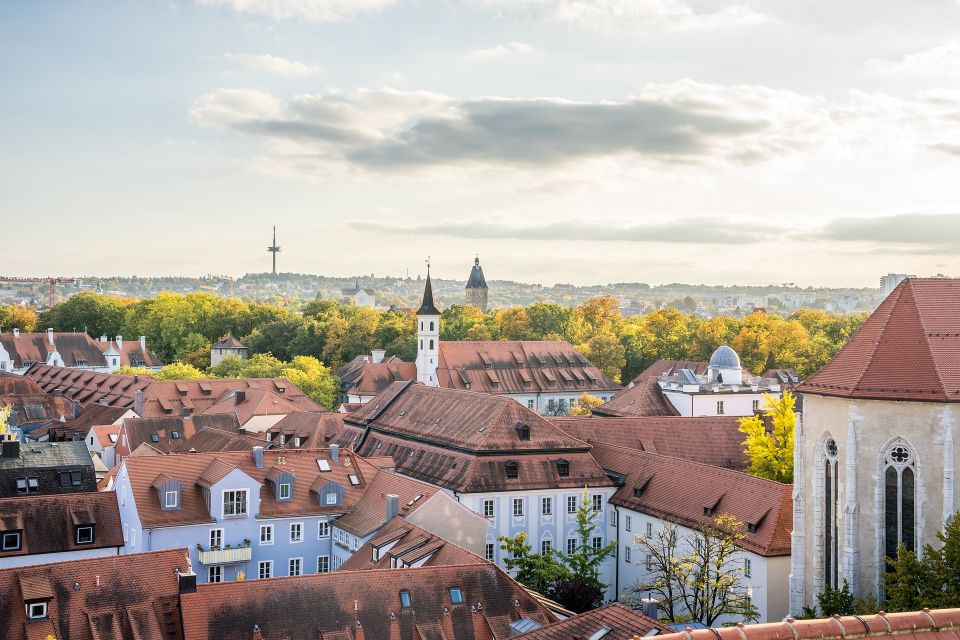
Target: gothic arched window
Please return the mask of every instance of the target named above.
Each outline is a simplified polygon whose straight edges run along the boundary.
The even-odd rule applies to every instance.
[[[423,347],[423,343],[424,345],[422,338],[420,341],[420,348],[422,351]]]
[[[915,480],[916,476],[914,455],[902,441],[897,441],[886,451],[884,459],[884,524],[885,544],[884,549],[886,557],[896,558],[898,545],[901,541],[909,552],[915,551]]]
[[[434,331],[434,323],[435,322],[431,321],[429,323],[429,329],[431,332]]]
[[[429,349],[432,350],[434,349],[434,341],[435,340],[431,339],[429,341]]]
[[[824,529],[823,533],[824,545],[824,584],[832,589],[838,589],[839,573],[838,569],[839,559],[839,505],[838,490],[839,486],[838,475],[838,448],[834,439],[830,438],[824,443]]]

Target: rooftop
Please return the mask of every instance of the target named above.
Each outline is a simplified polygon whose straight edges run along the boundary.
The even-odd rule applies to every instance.
[[[603,638],[603,640],[632,640],[637,637],[647,637],[653,635],[669,634],[671,629],[640,613],[617,603],[612,603],[567,619],[514,637],[524,640],[569,640],[593,638]],[[602,635],[594,635],[604,631]]]
[[[0,458],[0,469],[30,469],[72,467],[92,467],[93,463],[89,452],[83,441],[71,441],[67,442],[36,442],[22,443],[20,447],[20,454],[18,458]]]
[[[32,555],[113,547],[120,547],[124,545],[116,493],[85,492],[81,493],[35,496],[14,497],[0,499],[0,532],[21,532],[19,549],[0,552],[0,559],[12,556]],[[77,525],[93,525],[93,537],[90,543],[78,544],[75,529]]]

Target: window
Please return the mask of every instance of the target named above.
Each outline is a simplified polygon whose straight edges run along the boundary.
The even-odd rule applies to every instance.
[[[645,567],[647,571],[651,571],[653,568],[653,556],[649,554],[647,554],[645,560]]]
[[[153,443],[159,443],[159,435],[155,433],[151,434],[150,438]]]
[[[432,350],[434,349],[434,341],[435,340],[431,339],[429,341],[429,349]]]
[[[298,576],[302,574],[302,558],[290,558],[288,566],[288,576]]]
[[[260,525],[260,530],[259,539],[261,545],[273,545],[273,527],[272,523],[267,525]]]
[[[717,401],[716,406],[716,411],[717,415],[724,415],[724,401]]]
[[[399,593],[401,605],[402,609],[408,609],[412,608],[412,600],[409,591],[405,590],[401,590]]]
[[[486,560],[493,562],[495,558],[495,543],[486,543],[484,556]]]
[[[885,553],[887,557],[896,557],[898,544],[902,543],[910,553],[915,550],[915,472],[914,457],[903,441],[897,441],[887,452],[884,459],[885,468],[884,477],[884,521]]]
[[[76,526],[75,539],[77,545],[92,544],[94,540],[94,527],[90,525]]]
[[[223,537],[224,529],[211,529],[209,533],[209,545],[211,549],[219,549],[223,544]]]
[[[602,511],[603,507],[603,496],[598,494],[592,496],[592,506],[594,512],[598,512]]]
[[[625,530],[628,532],[632,531],[632,516],[630,515],[625,515],[624,521],[625,525]]]
[[[752,411],[756,413],[759,409],[759,400],[754,399],[752,402]]]
[[[434,331],[434,321],[430,321],[429,324],[429,329],[430,331]]]
[[[518,464],[513,461],[509,461],[505,463],[505,470],[507,479],[518,479]]]
[[[651,522],[647,522],[649,523],[646,523],[646,537],[648,538],[652,538],[653,536],[653,525]]]
[[[567,496],[567,513],[576,513],[577,509],[577,496]]]
[[[16,481],[17,493],[33,493],[38,492],[38,478],[17,478]]]
[[[549,540],[542,540],[541,543],[541,547],[540,551],[541,555],[547,555],[551,553],[552,549],[552,542]]]
[[[177,491],[165,491],[165,508],[176,508],[178,503]]]
[[[323,555],[317,557],[317,573],[326,573],[330,571],[330,560],[329,556]]]
[[[288,483],[281,483],[279,486],[279,499],[283,500],[284,499],[289,499],[291,496],[291,485]]]
[[[566,545],[566,553],[569,555],[575,553],[578,545],[577,539],[573,538],[568,538]]]
[[[463,605],[463,597],[461,588],[454,587],[449,589],[450,599],[452,605]]]
[[[237,490],[228,490],[223,492],[223,516],[243,516],[247,515],[247,489],[239,489]]]
[[[568,477],[570,470],[569,463],[566,459],[561,459],[556,462],[558,475],[561,477]]]
[[[548,516],[552,515],[552,497],[543,497],[542,500],[541,511],[543,516]]]
[[[325,501],[327,505],[336,505],[338,501],[336,492],[331,492],[326,494]]]
[[[302,523],[290,523],[290,543],[297,543],[302,542],[303,538],[302,533]]]
[[[171,434],[172,439],[176,440],[180,438],[180,435],[178,431],[172,431]]]
[[[320,522],[318,525],[318,539],[328,537],[330,536],[330,524],[327,522]]]
[[[824,516],[823,547],[824,551],[823,576],[825,585],[832,589],[839,589],[839,505],[838,462],[837,458],[838,450],[835,440],[829,438],[824,445]]]
[[[210,566],[208,569],[208,582],[213,583],[218,583],[222,582],[223,578],[223,566]]]
[[[531,399],[527,399],[527,408],[530,409],[534,409],[535,405],[535,400]]]
[[[524,516],[524,500],[521,498],[513,498],[513,516]]]
[[[628,545],[624,547],[624,559],[626,563],[630,563],[631,561],[631,547]]]
[[[530,441],[530,427],[523,423],[518,422],[515,426],[518,436],[521,441]]]
[[[489,518],[493,518],[495,511],[495,505],[494,500],[490,499],[485,499],[483,502],[483,513],[484,517]]]
[[[751,570],[752,568],[751,563],[751,559],[745,557],[744,562],[744,570],[743,575],[746,577],[751,577]]]
[[[14,532],[4,532],[0,541],[0,550],[5,551],[15,551],[21,549],[21,534],[18,530]]]
[[[60,487],[81,486],[81,475],[80,471],[70,471],[68,472],[60,472],[59,475]]]
[[[597,536],[592,538],[592,547],[596,550],[600,550],[603,546],[603,544],[602,537]]]
[[[258,578],[261,579],[271,578],[273,573],[272,561],[258,561]]]
[[[612,526],[616,527],[618,524],[618,513],[615,508],[610,510],[610,522]]]
[[[47,606],[47,602],[35,602],[26,604],[26,611],[28,619],[34,620],[41,619],[46,619],[48,615]]]

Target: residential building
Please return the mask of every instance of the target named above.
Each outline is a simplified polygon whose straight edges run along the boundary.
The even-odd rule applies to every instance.
[[[595,544],[601,546],[607,543],[607,501],[616,488],[591,455],[591,445],[571,437],[537,413],[505,397],[468,391],[431,387],[410,381],[395,383],[356,412],[344,415],[344,431],[334,440],[364,456],[391,456],[397,472],[437,485],[489,522],[484,541],[485,558],[502,563],[503,554],[497,541],[500,536],[515,536],[523,531],[537,551],[549,546],[564,550],[576,539],[576,508],[582,503],[585,485],[588,499],[599,513]],[[602,581],[612,583],[613,559],[606,560],[602,567]]]
[[[120,425],[125,418],[136,417],[135,413],[132,409],[124,407],[113,407],[97,403],[93,403],[82,407],[79,402],[74,400],[72,418],[61,421],[56,421],[49,424],[45,431],[47,441],[60,442],[76,440],[87,440],[91,453],[95,452],[89,440],[90,430],[97,425]],[[31,439],[40,439],[31,435]],[[37,436],[42,435],[38,429]]]
[[[172,447],[168,453],[210,453],[224,451],[250,451],[258,445],[268,450],[274,448],[272,444],[264,439],[263,434],[253,434],[241,433],[205,426],[196,431],[192,436],[182,439]]]
[[[188,560],[182,548],[160,552],[95,558],[0,570],[0,637],[11,640],[58,638],[74,640],[139,640],[147,638],[180,638],[182,634],[178,603],[181,581],[188,585],[191,577],[177,572],[189,572]]]
[[[229,333],[211,346],[211,367],[217,364],[225,358],[233,356],[242,359],[247,359],[249,356],[249,349],[236,338]]]
[[[805,409],[795,437],[793,563],[791,583],[791,612],[798,613],[804,605],[816,604],[816,596],[827,588],[841,588],[845,580],[854,595],[877,595],[886,569],[885,558],[895,556],[900,542],[909,550],[919,552],[927,544],[938,545],[936,534],[960,505],[960,486],[956,471],[955,443],[960,415],[960,279],[906,279],[899,284],[827,365],[799,386]]]
[[[792,527],[791,486],[730,470],[681,459],[604,444],[595,444],[593,454],[598,463],[618,481],[618,489],[609,502],[617,515],[608,520],[618,546],[614,589],[621,598],[634,585],[650,579],[653,570],[652,559],[636,538],[652,539],[667,526],[676,526],[681,542],[677,554],[682,555],[690,549],[684,539],[720,515],[732,515],[744,525],[744,537],[739,544],[741,551],[737,559],[739,576],[759,614],[761,621],[779,620],[787,615],[790,562],[790,532]],[[742,621],[728,616],[722,622],[738,622]]]
[[[465,303],[476,308],[485,313],[486,313],[488,304],[488,287],[484,277],[483,271],[479,261],[479,257],[476,257],[465,287]]]
[[[501,570],[490,564],[356,571],[345,574],[308,576],[199,585],[194,593],[183,593],[181,599],[185,640],[206,640],[210,638],[324,638],[382,640],[409,640],[432,639],[483,640],[512,637],[528,625],[545,626],[557,618],[533,596]]]
[[[146,339],[142,335],[138,341],[124,341],[120,335],[112,342],[104,336],[98,342],[85,333],[71,332],[54,332],[52,328],[42,333],[28,333],[15,329],[9,333],[0,333],[0,372],[23,374],[33,365],[38,364],[109,373],[122,366],[138,366],[158,370],[163,364],[156,355],[146,347]]]
[[[914,278],[917,276],[908,274],[896,273],[888,273],[888,274],[880,278],[880,283],[881,295],[886,298],[904,280],[910,278]]]
[[[94,425],[90,430],[85,440],[86,445],[92,456],[100,458],[108,470],[116,464],[115,448],[119,439],[120,426],[116,425]]]
[[[618,603],[612,603],[601,607],[517,636],[517,640],[571,640],[575,639],[614,640],[634,640],[640,637],[658,636],[672,633],[672,629],[641,613],[628,608]]]
[[[232,581],[241,574],[250,579],[334,571],[395,515],[406,517],[419,509],[435,510],[447,516],[450,527],[471,527],[466,523],[475,517],[432,485],[388,473],[355,455],[333,446],[324,450],[270,450],[259,448],[244,452],[192,453],[161,456],[133,456],[123,460],[113,479],[113,490],[117,492],[126,543],[125,553],[186,546],[200,582]]]
[[[125,418],[120,425],[118,440],[115,446],[116,463],[127,457],[144,444],[160,453],[165,454],[180,450],[183,442],[196,434],[197,430],[207,427],[231,433],[238,433],[240,428],[235,416],[231,414],[219,414],[209,415],[205,414],[187,418],[175,417]]]
[[[0,499],[0,570],[18,566],[53,563],[118,554],[123,545],[121,522],[115,493],[86,492],[66,495],[22,496]]]
[[[383,350],[373,350],[371,355],[360,355],[336,370],[333,374],[339,379],[341,404],[354,402],[359,403],[367,401],[382,391],[393,382],[414,379],[416,378],[416,364],[412,362],[405,362],[395,356],[385,357]]]
[[[777,398],[782,394],[779,380],[762,378],[758,376],[745,376],[738,355],[730,347],[723,345],[713,353],[705,374],[697,375],[692,369],[680,369],[672,374],[663,374],[657,380],[664,396],[673,406],[680,415],[686,417],[720,415],[745,416],[752,415],[761,410],[766,394]]]
[[[48,442],[34,443],[22,443],[18,441],[2,441],[0,445],[0,498],[24,495],[45,495],[96,491],[97,479],[91,456],[83,441],[55,443]]]

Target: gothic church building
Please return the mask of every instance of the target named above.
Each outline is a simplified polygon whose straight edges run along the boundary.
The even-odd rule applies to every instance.
[[[804,410],[795,435],[794,530],[792,535],[791,612],[798,615],[804,605],[816,605],[816,596],[828,587],[841,588],[845,579],[854,595],[880,594],[886,558],[895,555],[899,542],[917,553],[927,544],[937,544],[936,534],[960,504],[955,469],[954,443],[960,423],[960,279],[907,279],[900,284],[825,367],[800,386]]]

